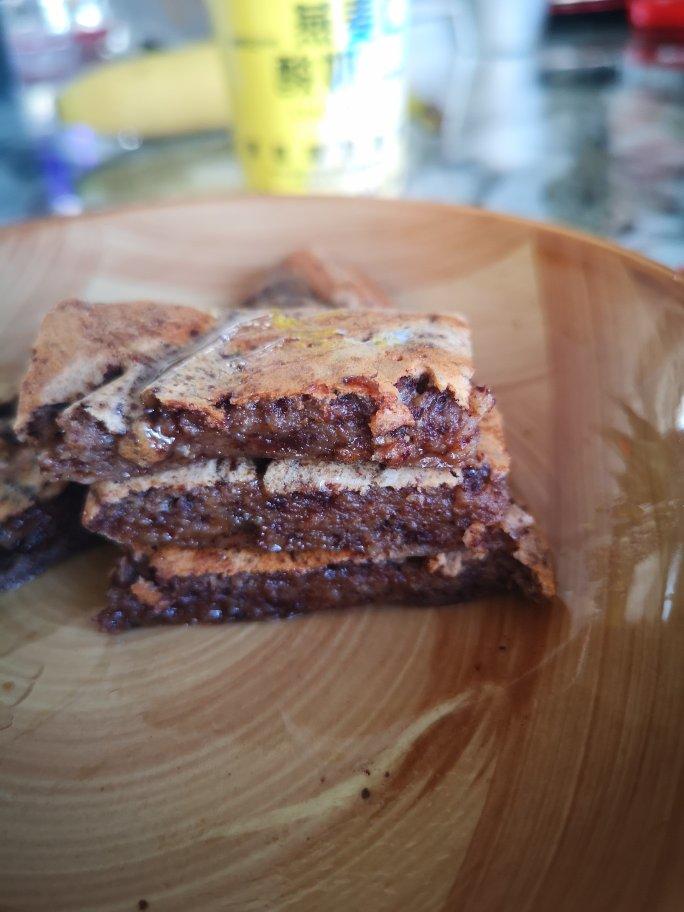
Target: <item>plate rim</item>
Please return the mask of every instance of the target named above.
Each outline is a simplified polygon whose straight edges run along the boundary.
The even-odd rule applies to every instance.
[[[684,270],[673,269],[639,252],[628,249],[614,241],[569,226],[476,207],[434,200],[317,194],[295,194],[281,195],[250,193],[226,193],[203,194],[190,197],[184,196],[134,202],[85,212],[74,215],[54,214],[25,219],[0,226],[0,242],[43,228],[60,229],[74,223],[102,220],[115,216],[160,211],[181,207],[192,207],[215,203],[274,202],[279,205],[307,205],[312,202],[346,206],[369,202],[382,207],[410,207],[443,212],[448,211],[468,217],[512,224],[525,229],[569,240],[614,254],[656,274],[684,293]]]

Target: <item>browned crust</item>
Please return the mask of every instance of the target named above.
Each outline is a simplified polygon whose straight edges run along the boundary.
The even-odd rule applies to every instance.
[[[145,301],[104,304],[94,304],[75,299],[60,302],[43,320],[22,385],[15,430],[22,438],[31,435],[36,413],[71,404],[99,387],[114,375],[119,375],[134,364],[149,363],[170,349],[183,347],[192,339],[209,331],[215,322],[211,315],[189,307]],[[373,282],[357,270],[337,264],[326,255],[309,250],[300,250],[286,257],[275,269],[270,271],[255,292],[242,303],[243,307],[279,304],[285,306],[324,305],[351,308],[389,307],[389,301]]]
[[[344,304],[347,309],[279,311],[250,318],[237,311],[212,335],[213,317],[189,308],[143,302],[101,305],[66,300],[45,318],[22,387],[16,429],[44,448],[43,466],[52,477],[89,483],[102,477],[128,477],[154,466],[182,462],[190,458],[247,455],[263,458],[298,456],[353,462],[367,458],[390,464],[452,465],[473,456],[478,422],[493,404],[488,390],[472,387],[469,331],[461,317],[404,313],[381,308],[388,302],[366,278],[303,250],[286,259],[279,269],[296,287],[307,287],[317,302]],[[323,423],[330,427],[341,421],[337,439],[330,437],[316,450],[316,436]],[[187,448],[183,424],[203,445]],[[287,413],[287,425],[278,437],[279,413]],[[198,336],[208,337],[193,348],[190,341]],[[302,415],[301,434],[296,425],[295,414]],[[349,311],[365,301],[370,309]],[[262,438],[274,433],[272,445]]]
[[[180,348],[210,329],[216,320],[210,314],[188,307],[144,301],[108,304],[94,304],[78,300],[67,300],[57,305],[43,320],[20,391],[15,430],[20,437],[31,437],[33,432],[32,426],[38,413],[50,409],[58,410],[74,402],[135,365],[150,363],[171,349]]]
[[[304,311],[263,313],[249,321],[234,321],[191,355],[160,375],[140,393],[147,413],[134,424],[118,451],[134,465],[160,465],[189,445],[193,457],[251,456],[261,458],[307,457],[352,462],[369,459],[392,464],[459,465],[474,454],[479,420],[492,408],[493,398],[487,389],[473,386],[469,330],[459,316],[414,314],[391,311]]]
[[[395,466],[409,464],[438,466],[461,465],[474,457],[479,423],[492,407],[493,399],[488,390],[471,385],[469,332],[461,318],[384,312],[335,311],[262,314],[251,320],[234,314],[228,327],[217,331],[192,354],[160,373],[152,383],[136,382],[133,396],[119,389],[128,374],[70,406],[56,420],[61,435],[55,439],[45,463],[54,477],[83,481],[136,475],[152,466],[166,466],[191,459],[248,456],[259,458],[306,457],[347,462],[371,460]]]
[[[201,415],[207,423],[221,426],[226,403],[236,406],[262,401],[306,396],[325,399],[356,393],[374,402],[371,430],[376,436],[415,422],[399,394],[400,380],[424,378],[437,390],[447,391],[464,410],[470,409],[471,380],[473,372],[469,330],[464,319],[456,315],[413,314],[396,311],[275,311],[238,324],[166,372],[142,393],[148,405],[184,410]]]
[[[386,309],[392,306],[388,296],[367,276],[354,268],[339,263],[320,250],[304,249],[293,252],[261,278],[241,306],[249,308],[281,308],[300,307],[308,303],[355,310],[362,309]]]

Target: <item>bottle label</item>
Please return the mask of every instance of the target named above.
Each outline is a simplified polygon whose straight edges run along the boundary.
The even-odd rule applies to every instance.
[[[402,171],[406,101],[406,58],[407,0],[210,0],[218,42],[227,70],[233,105],[236,148],[251,188],[282,192],[335,191],[360,193],[379,191]]]

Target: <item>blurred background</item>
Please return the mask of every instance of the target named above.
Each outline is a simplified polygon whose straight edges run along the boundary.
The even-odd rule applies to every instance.
[[[244,191],[379,194],[464,204],[571,226],[607,237],[677,269],[684,264],[684,0],[207,0],[0,0],[0,224],[51,214],[65,215],[145,201]]]

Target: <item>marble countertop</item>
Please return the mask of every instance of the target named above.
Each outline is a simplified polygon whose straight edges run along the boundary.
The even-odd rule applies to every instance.
[[[684,267],[684,51],[677,67],[648,64],[623,23],[611,16],[599,23],[565,21],[548,29],[537,56],[478,61],[459,58],[447,23],[440,19],[414,24],[411,49],[413,112],[405,196],[471,205],[578,228],[611,239],[675,268]],[[225,134],[206,134],[125,147],[102,144],[90,163],[73,152],[78,137],[55,134],[31,136],[24,128],[12,97],[0,98],[0,222],[6,223],[52,212],[71,213],[137,201],[241,188],[240,174]]]

